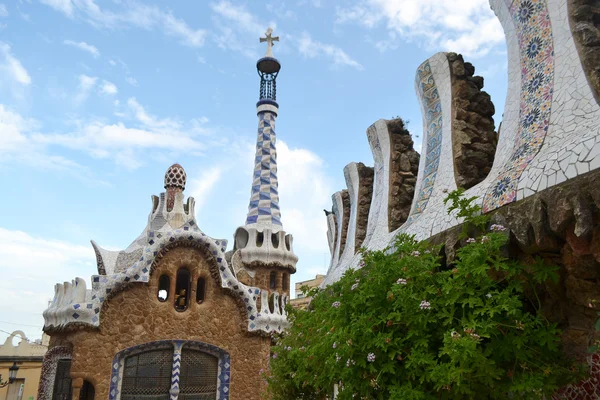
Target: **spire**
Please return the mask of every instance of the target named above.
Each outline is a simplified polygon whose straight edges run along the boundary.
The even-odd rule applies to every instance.
[[[278,190],[275,123],[278,112],[278,105],[276,101],[276,78],[280,69],[280,62],[272,55],[272,46],[274,41],[278,41],[279,37],[272,37],[272,29],[268,28],[265,38],[260,38],[260,42],[267,42],[267,55],[257,61],[257,70],[261,79],[260,88],[260,98],[257,104],[257,113],[259,121],[257,139],[254,174],[246,226],[253,226],[272,229],[274,232],[282,229]]]

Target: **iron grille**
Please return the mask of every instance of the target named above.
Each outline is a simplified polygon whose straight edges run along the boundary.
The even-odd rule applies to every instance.
[[[173,362],[173,349],[160,349],[158,350],[153,350],[126,357],[125,362],[121,390],[121,400],[145,399],[152,400],[168,400],[171,383],[171,378]]]
[[[183,348],[182,352],[180,382],[180,387],[179,400],[212,400],[216,399],[217,390],[218,358],[198,350]]]
[[[72,389],[70,373],[71,363],[71,359],[59,359],[57,364],[57,368],[56,373],[53,391],[53,395],[52,400],[71,400],[72,394]]]

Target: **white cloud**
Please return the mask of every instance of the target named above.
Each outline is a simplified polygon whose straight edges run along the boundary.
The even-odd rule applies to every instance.
[[[264,35],[264,33],[269,26],[275,30],[276,26],[275,22],[265,23],[252,14],[243,6],[235,5],[228,1],[223,0],[216,3],[212,3],[210,7],[215,14],[218,33],[213,34],[213,38],[220,48],[235,51],[253,59],[257,58],[258,54],[255,50],[258,37]]]
[[[98,81],[98,77],[93,77],[83,74],[78,77],[79,82],[78,89],[77,93],[75,97],[75,102],[79,104],[86,100],[88,98],[89,94]]]
[[[201,209],[210,195],[212,190],[217,182],[220,180],[223,174],[224,166],[214,166],[207,169],[203,169],[198,179],[193,179],[188,181],[188,185],[191,197],[194,197],[196,206],[196,214],[202,216]]]
[[[130,77],[126,77],[126,81],[131,85],[134,86],[138,86],[138,82],[136,78],[128,76]]]
[[[63,44],[70,46],[75,47],[90,54],[95,58],[99,57],[100,53],[98,49],[94,46],[82,41],[83,42],[77,42],[70,40],[64,40]]]
[[[103,80],[100,88],[100,92],[104,94],[115,95],[118,91],[117,86],[109,81]]]
[[[298,41],[298,48],[301,54],[308,58],[313,58],[321,56],[325,56],[329,58],[333,61],[333,65],[338,66],[349,66],[361,71],[365,68],[359,63],[346,54],[343,50],[333,45],[321,43],[313,40],[307,32],[304,32],[300,37]]]
[[[307,251],[320,256],[325,252],[329,255],[329,250],[326,238],[327,227],[323,209],[330,208],[331,198],[333,191],[331,181],[323,172],[324,162],[314,153],[309,150],[300,148],[290,148],[285,141],[277,141],[279,194],[282,217],[282,222],[286,231],[294,235],[294,247],[301,251]]]
[[[84,246],[68,242],[33,236],[23,231],[11,230],[0,227],[0,251],[2,255],[0,259],[0,275],[11,278],[0,280],[0,301],[4,304],[19,304],[19,307],[8,307],[3,310],[3,320],[16,322],[28,325],[38,325],[39,329],[27,327],[22,328],[30,339],[41,336],[41,329],[43,322],[42,312],[47,308],[48,301],[52,299],[54,294],[54,284],[59,282],[70,281],[76,277],[83,277],[90,289],[90,276],[96,272],[94,251],[90,246]]]
[[[39,0],[43,3],[73,19],[80,19],[98,28],[111,29],[120,29],[128,27],[134,27],[147,30],[160,30],[166,35],[179,39],[182,44],[192,47],[200,47],[204,45],[206,30],[192,28],[183,20],[173,15],[171,11],[165,11],[155,6],[151,6],[136,2],[115,2],[120,10],[114,11],[103,9],[92,0]]]
[[[6,5],[0,3],[0,17],[7,17],[9,14]]]
[[[399,35],[407,40],[416,40],[423,43],[427,48],[459,52],[471,57],[482,56],[488,53],[490,49],[504,41],[504,35],[501,25],[490,8],[487,0],[475,0],[466,2],[461,0],[363,0],[345,8],[338,7],[336,13],[338,23],[354,22],[371,29],[383,21],[388,31]],[[376,42],[376,46],[382,51],[398,47],[396,36],[391,36],[386,39]]]
[[[25,85],[31,84],[31,78],[26,70],[18,59],[13,55],[11,51],[11,47],[6,43],[0,41],[0,70],[5,76],[9,76],[15,81],[20,84]]]

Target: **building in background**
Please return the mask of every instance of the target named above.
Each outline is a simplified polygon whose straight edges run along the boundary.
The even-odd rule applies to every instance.
[[[320,286],[324,280],[326,275],[317,274],[314,279],[307,280],[295,283],[295,298],[290,301],[291,306],[295,308],[306,308],[310,301],[312,297],[306,297],[302,290],[303,287],[305,286],[311,289]]]
[[[49,336],[43,334],[41,341],[30,342],[22,331],[14,331],[6,340],[4,345],[0,346],[0,374],[3,382],[9,381],[9,369],[17,367],[15,380],[4,387],[0,388],[0,400],[36,400],[42,365],[43,358],[48,346]]]

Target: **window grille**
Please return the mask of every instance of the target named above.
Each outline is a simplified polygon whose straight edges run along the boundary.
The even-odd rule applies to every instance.
[[[57,365],[55,380],[54,384],[52,400],[71,400],[72,396],[72,390],[70,373],[71,363],[71,359],[59,359]]]
[[[130,356],[125,359],[124,369],[121,390],[121,400],[136,400],[140,399],[155,400],[168,400],[171,383],[171,378],[173,362],[173,348],[153,350]]]
[[[180,381],[180,392],[178,398],[180,400],[215,400],[217,393],[218,358],[201,351],[192,349],[186,349],[185,345],[182,351]]]

